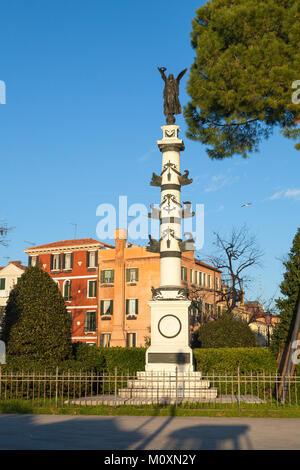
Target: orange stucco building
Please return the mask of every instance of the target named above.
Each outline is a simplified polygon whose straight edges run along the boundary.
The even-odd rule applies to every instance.
[[[157,288],[160,284],[160,254],[147,251],[146,247],[126,243],[126,230],[120,229],[116,232],[115,249],[98,251],[99,274],[98,305],[99,318],[98,325],[98,344],[104,346],[143,346],[151,334],[150,329],[150,308],[147,303],[151,298],[151,287]],[[194,290],[200,289],[203,294],[205,306],[211,309],[217,309],[215,288],[220,289],[221,283],[221,272],[214,268],[194,258],[194,251],[189,251],[182,254],[181,262],[182,266],[181,271],[182,285]]]

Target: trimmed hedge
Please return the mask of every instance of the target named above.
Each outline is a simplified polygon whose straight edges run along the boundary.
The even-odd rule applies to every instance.
[[[105,372],[113,375],[117,367],[118,373],[133,374],[137,371],[145,369],[145,356],[146,348],[123,348],[119,347],[107,348],[86,345],[82,343],[73,345],[74,359],[57,364],[60,372],[66,371],[80,372],[96,372],[100,373]],[[264,371],[267,373],[275,373],[277,369],[276,359],[269,348],[202,348],[193,350],[197,370],[201,371],[205,374],[213,371],[220,372],[236,373],[239,365],[241,374],[251,372],[255,373]],[[3,370],[10,371],[29,371],[44,372],[45,368],[49,372],[55,372],[56,366],[52,365],[20,358],[13,359],[15,360],[10,359],[7,365],[2,366]],[[300,364],[296,369],[296,373],[300,374]]]
[[[209,348],[195,349],[193,350],[196,363],[196,370],[201,371],[205,374],[213,371],[220,372],[225,372],[236,373],[239,366],[240,368],[240,373],[259,372],[264,371],[268,373],[275,373],[277,369],[277,363],[269,348],[256,347],[250,348]]]
[[[233,373],[237,371],[239,365],[241,373],[265,371],[268,372],[276,372],[277,368],[276,360],[268,348],[260,348],[254,347],[252,348],[209,348],[193,349],[196,366],[196,370],[203,371],[204,374],[214,370],[220,372],[227,371]],[[120,373],[134,373],[145,368],[145,356],[146,348],[121,348],[117,347],[111,348],[105,348],[93,347],[83,344],[79,344],[74,347],[76,359],[87,363],[90,367],[94,367],[98,371],[104,370],[113,375],[116,367]]]

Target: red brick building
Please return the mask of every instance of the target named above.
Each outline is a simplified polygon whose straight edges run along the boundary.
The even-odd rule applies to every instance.
[[[82,342],[94,344],[97,342],[98,310],[97,294],[98,284],[98,250],[106,250],[114,247],[106,244],[88,237],[88,239],[81,239],[67,240],[34,247],[24,250],[29,256],[28,264],[34,266],[38,265],[48,273],[57,283],[62,294],[65,299],[67,309],[72,321],[72,340],[75,342]]]

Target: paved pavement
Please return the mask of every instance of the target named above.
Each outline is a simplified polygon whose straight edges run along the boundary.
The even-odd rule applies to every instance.
[[[174,450],[235,449],[300,449],[300,419],[294,418],[289,419],[265,418],[227,418],[181,417],[99,416],[7,415],[3,414],[0,417],[0,449],[38,449],[49,450],[73,449],[136,450]]]

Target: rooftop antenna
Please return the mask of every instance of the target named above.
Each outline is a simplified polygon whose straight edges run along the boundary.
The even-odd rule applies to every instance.
[[[24,243],[26,243],[32,246],[35,246],[36,244],[36,243],[28,241],[24,241]]]
[[[78,238],[77,237],[77,228],[78,224],[76,223],[72,223],[70,222],[68,223],[74,226],[74,239]]]

